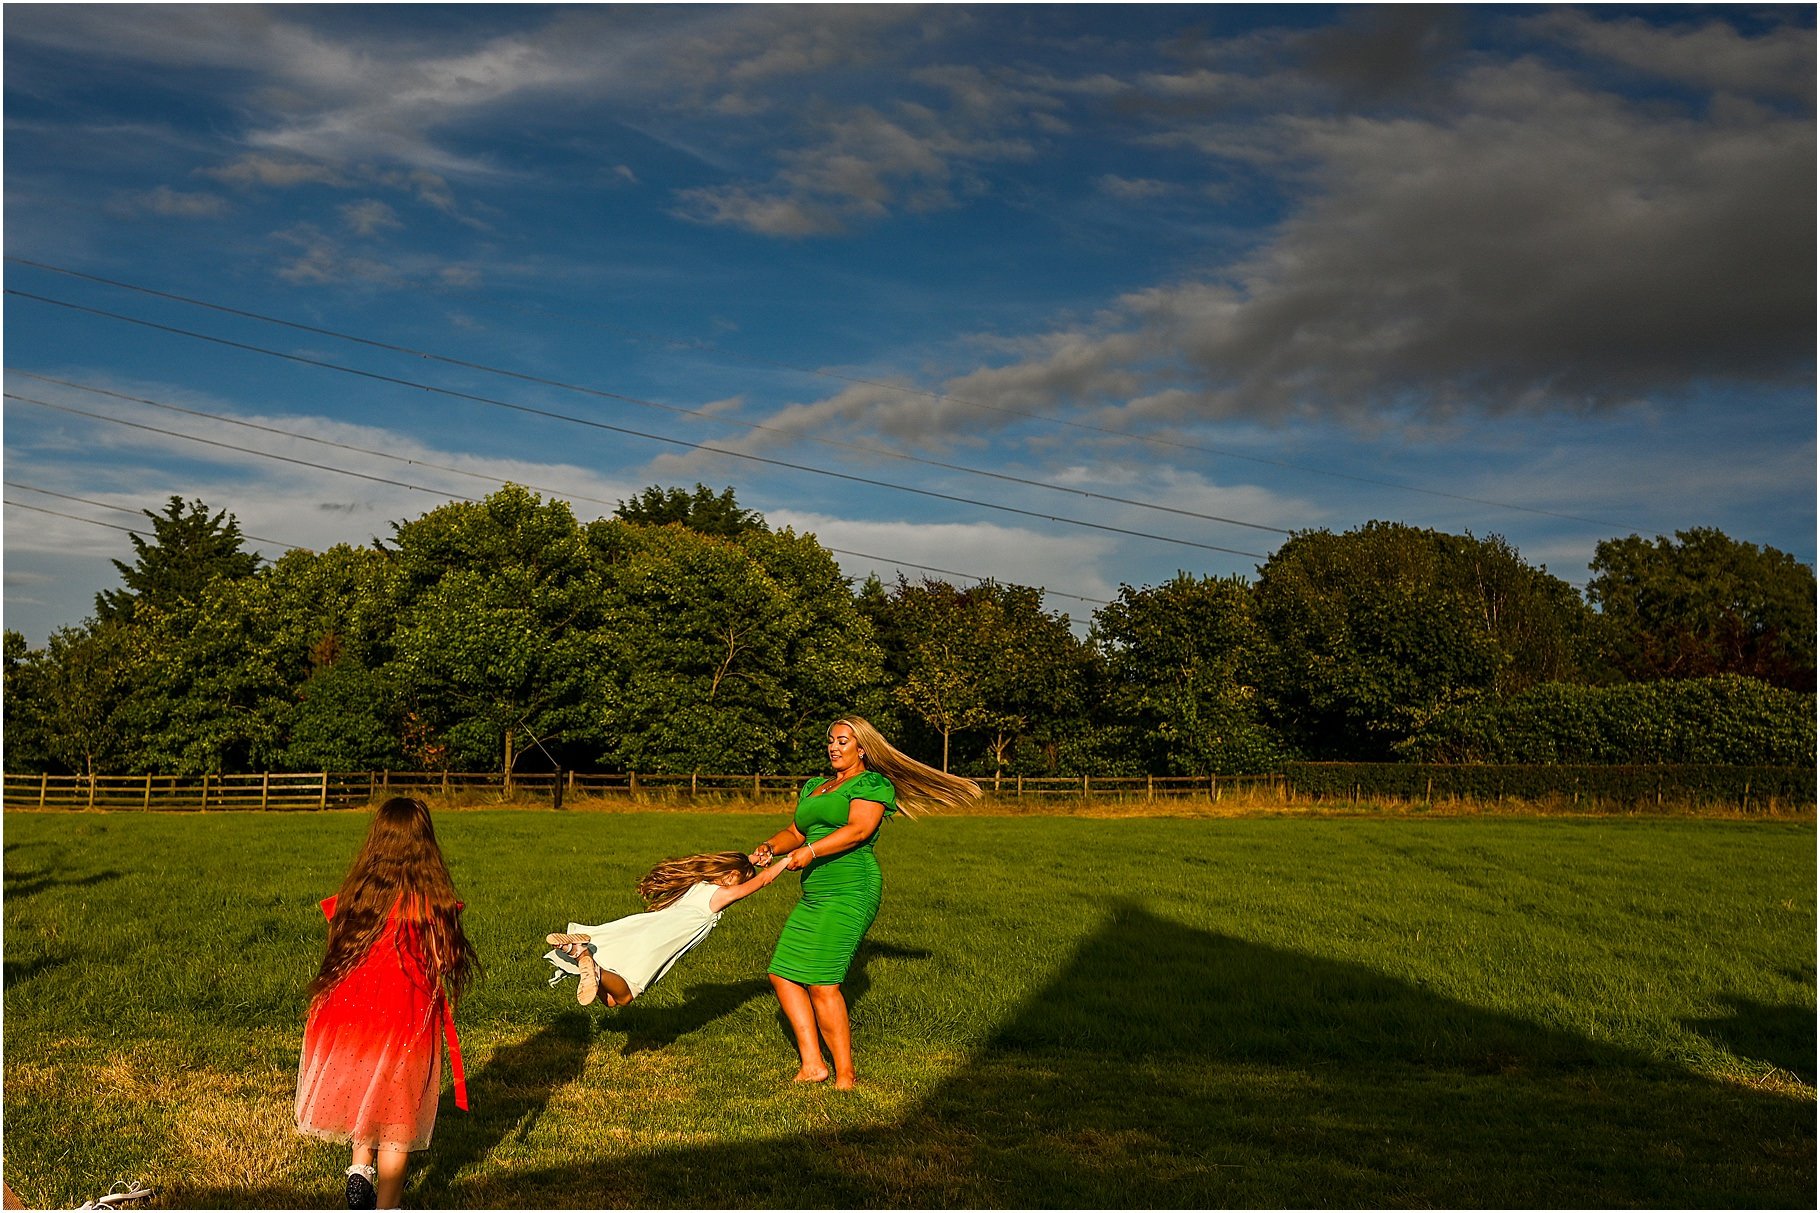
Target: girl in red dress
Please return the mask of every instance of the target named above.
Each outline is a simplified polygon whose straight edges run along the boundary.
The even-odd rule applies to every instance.
[[[467,1109],[466,1093],[453,1021],[453,1005],[481,968],[460,924],[461,910],[424,803],[399,796],[380,805],[362,847],[336,894],[321,903],[330,925],[326,953],[310,991],[311,1003],[304,1034],[296,1107],[298,1131],[353,1146],[346,1187],[349,1208],[398,1207],[409,1153],[429,1146],[440,1092],[442,1039],[449,1043],[458,1106]]]

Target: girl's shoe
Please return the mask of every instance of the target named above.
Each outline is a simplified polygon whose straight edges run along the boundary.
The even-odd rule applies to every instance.
[[[591,942],[591,935],[574,933],[551,933],[546,936],[546,942],[553,945],[585,944]]]
[[[599,985],[599,968],[590,952],[584,949],[576,959],[579,972],[579,980],[577,993],[578,1003],[584,1006],[592,1004],[597,996]]]
[[[377,1193],[373,1180],[376,1176],[376,1169],[369,1165],[352,1165],[347,1169],[346,1190],[346,1200],[348,1209],[377,1209]]]

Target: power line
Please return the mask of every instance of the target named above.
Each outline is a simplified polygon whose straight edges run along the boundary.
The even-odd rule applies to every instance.
[[[8,480],[3,483],[10,487],[132,515],[143,516],[145,511],[135,510],[96,500],[67,494]],[[290,550],[312,550],[270,538],[248,534],[242,531],[242,538],[257,542],[271,544]],[[79,518],[72,515],[58,515],[80,521],[89,521],[97,525],[114,527],[114,524]],[[39,508],[15,502],[8,502],[29,509]],[[132,528],[115,528],[124,529],[137,534]],[[39,512],[53,512],[46,509]]]
[[[1264,560],[1264,554],[1019,508],[751,454],[651,433],[540,408],[423,383],[198,332],[7,287],[4,294],[198,340],[377,381],[666,444],[820,476],[1057,523],[1176,545]]]
[[[6,373],[193,417],[240,426],[262,432],[415,466],[437,470],[484,481],[496,487],[502,482],[495,476],[287,430],[226,415],[199,410],[15,368],[7,367]],[[560,489],[519,481],[532,490],[611,507],[622,504]]]
[[[315,469],[355,477],[388,485],[474,503],[476,498],[356,471],[215,440],[79,409],[72,406],[50,402],[7,392],[4,398],[92,419],[104,421],[140,430],[183,439],[241,453],[251,454]]]
[[[778,435],[793,441],[807,440],[819,444],[1087,498],[1284,535],[1291,534],[1290,529],[1083,489],[935,459],[883,447],[796,433],[779,427],[711,414],[698,410],[466,360],[243,309],[17,257],[7,257],[11,262],[158,298],[434,362],[549,387]]]
[[[22,396],[12,393],[5,393],[6,398],[29,404],[50,408],[88,418],[145,430],[164,435],[203,443],[261,457],[284,460],[327,471],[369,479],[380,479],[347,469],[329,465],[309,463],[274,454],[249,447],[244,447],[139,423]],[[230,422],[236,420],[224,416],[172,406],[166,406],[156,401],[126,395],[73,382],[33,374],[29,372],[18,372],[27,376],[66,386],[156,407],[168,407],[176,411],[210,419]],[[853,556],[901,568],[908,568],[962,577],[981,582],[995,579],[987,576],[936,567],[879,555],[827,547],[831,553]],[[382,458],[399,459],[404,458],[385,453],[328,441],[265,426],[254,426],[259,429],[285,436],[337,446]],[[7,480],[8,485],[27,490],[131,514],[135,511],[107,503],[55,492]],[[1105,600],[1045,588],[1043,593],[1094,604],[1105,605]],[[280,541],[248,535],[247,538],[288,548],[297,547]],[[579,495],[562,494],[562,490],[545,488],[540,491],[571,496]],[[471,502],[475,499],[447,493],[461,500]],[[81,521],[96,521],[77,518],[72,515],[59,515]],[[95,525],[111,526],[115,524],[95,522]],[[401,483],[387,480],[381,482],[396,485]],[[502,483],[495,479],[489,482],[496,484]],[[115,529],[131,530],[130,528],[116,527]],[[21,504],[23,508],[37,508]],[[589,501],[598,499],[582,498]],[[420,491],[437,492],[425,489]]]
[[[1412,493],[1623,530],[1640,531],[1648,528],[1414,485],[1255,455],[1220,447],[1148,435],[960,397],[955,395],[810,367],[693,342],[696,348],[711,348],[717,354],[734,361],[934,400],[1159,447],[1242,461]],[[601,329],[659,340],[669,339],[591,318],[530,305],[496,301],[493,306],[577,322]]]
[[[138,531],[134,528],[78,516],[10,499],[0,499],[0,504],[17,508],[137,535]],[[246,535],[245,538],[278,545],[289,550],[309,550],[275,540]],[[26,488],[30,491],[45,493],[51,496],[63,497],[68,495],[53,493],[40,489],[32,489],[22,484],[13,487]],[[111,509],[120,508],[97,502],[86,502]],[[79,497],[71,500],[87,501]]]
[[[900,561],[888,557],[829,547],[828,552],[851,556],[897,566],[962,577],[981,582],[997,579],[969,573]],[[1109,605],[1108,600],[1094,598],[1042,588],[1043,594],[1068,598],[1087,603],[1099,605]]]

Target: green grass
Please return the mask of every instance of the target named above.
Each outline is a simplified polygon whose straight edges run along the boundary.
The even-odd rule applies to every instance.
[[[788,1084],[795,1061],[763,976],[770,942],[793,899],[789,882],[730,909],[717,933],[631,1008],[584,1010],[544,986],[541,935],[566,923],[635,911],[634,879],[663,855],[751,844],[767,824],[751,815],[444,813],[437,824],[489,975],[460,1012],[474,1110],[461,1114],[445,1094],[432,1149],[415,1164],[406,1203],[444,1207],[1811,1206],[1815,1187],[1815,836],[1811,822],[1525,818],[1240,818],[1209,820],[941,817],[890,826],[880,845],[887,901],[848,984],[862,1087],[850,1094]],[[324,931],[314,901],[333,889],[365,826],[364,814],[188,816],[7,813],[5,820],[5,1179],[33,1207],[72,1206],[126,1177],[153,1182],[167,1206],[320,1207],[336,1203],[344,1151],[295,1136],[290,1121],[300,1023]]]

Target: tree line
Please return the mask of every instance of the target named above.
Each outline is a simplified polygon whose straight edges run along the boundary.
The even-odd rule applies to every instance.
[[[6,770],[198,774],[287,769],[582,770],[797,772],[820,769],[824,724],[847,712],[865,715],[920,755],[967,774],[1218,774],[1269,770],[1288,760],[1813,763],[1816,587],[1813,570],[1787,554],[1705,529],[1600,542],[1585,593],[1525,561],[1508,542],[1384,522],[1291,535],[1251,579],[1180,574],[1158,586],[1123,586],[1081,634],[1032,587],[989,581],[964,588],[937,579],[850,582],[815,536],[772,527],[727,491],[650,487],[605,518],[580,523],[567,503],[510,484],[480,502],[451,503],[394,526],[390,540],[289,553],[269,563],[246,551],[234,516],[172,496],[119,568],[122,586],[97,594],[94,615],[33,649],[17,631],[4,634]]]

